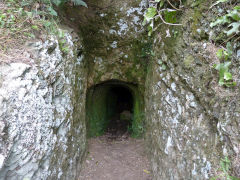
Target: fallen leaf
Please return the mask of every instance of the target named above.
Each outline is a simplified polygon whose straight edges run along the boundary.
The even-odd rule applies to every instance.
[[[150,174],[150,172],[148,170],[144,169],[143,171],[148,174]]]

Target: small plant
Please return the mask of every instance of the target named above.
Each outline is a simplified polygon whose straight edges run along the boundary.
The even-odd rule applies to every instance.
[[[228,87],[231,87],[236,85],[236,82],[233,82],[232,75],[229,71],[229,67],[231,64],[231,62],[229,61],[227,62],[222,63],[215,65],[214,64],[214,68],[219,71],[219,85],[224,85]]]
[[[229,61],[232,55],[231,46],[229,42],[227,45],[227,50],[223,49],[219,49],[216,54],[220,61],[223,61],[223,63],[215,64],[213,67],[217,70],[219,71],[219,85],[223,86],[231,87],[236,85],[236,82],[233,81],[232,75],[229,71],[229,66],[231,65],[231,61]]]
[[[226,15],[220,17],[215,21],[210,24],[210,27],[213,27],[219,25],[226,25],[228,26],[228,30],[226,30],[223,32],[227,34],[227,36],[232,36],[239,35],[240,31],[239,32],[240,26],[240,6],[238,5],[234,7],[233,8],[232,10],[228,10]],[[212,7],[220,3],[228,2],[230,0],[220,0],[211,6]]]
[[[162,62],[164,61],[159,60],[158,63],[160,66],[161,70],[165,71],[167,68],[167,66]]]
[[[64,55],[68,53],[69,51],[69,49],[67,45],[65,37],[65,33],[61,30],[59,30],[57,34],[59,46],[60,50],[63,54]]]
[[[218,172],[218,175],[214,177],[213,177],[209,180],[239,180],[239,178],[232,176],[230,174],[231,161],[229,160],[227,156],[223,159],[221,159],[220,163],[220,167],[221,167]]]

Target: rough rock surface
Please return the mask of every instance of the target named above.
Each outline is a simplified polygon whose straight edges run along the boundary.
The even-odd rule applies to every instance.
[[[84,153],[86,140],[85,137],[85,85],[85,72],[83,68],[82,57],[77,57],[77,47],[72,43],[75,41],[69,33],[65,33],[66,43],[69,47],[68,55],[64,55],[61,51],[58,42],[54,36],[43,42],[34,42],[28,44],[29,65],[19,62],[7,64],[2,63],[0,66],[0,160],[0,179],[8,180],[25,179],[71,179],[75,177],[79,169],[79,163]],[[77,113],[73,111],[77,109]]]
[[[233,65],[230,69],[237,84],[235,88],[227,88],[221,87],[218,83],[219,74],[213,69],[213,64],[220,63],[216,57],[217,46],[209,41],[208,37],[215,32],[210,30],[209,25],[212,20],[207,18],[204,14],[208,13],[208,17],[212,17],[212,13],[208,8],[209,2],[204,1],[194,7],[192,6],[182,14],[182,27],[171,27],[161,26],[161,33],[155,35],[154,51],[156,55],[152,60],[148,73],[146,82],[145,101],[146,123],[147,124],[146,137],[151,157],[151,161],[154,179],[169,179],[173,180],[184,179],[207,179],[215,175],[214,172],[219,166],[221,157],[228,156],[231,160],[234,169],[237,176],[240,176],[239,172],[240,132],[240,117],[239,75],[239,59],[232,59]],[[204,37],[200,36],[199,31],[206,33]],[[166,32],[171,32],[170,38]],[[188,5],[192,5],[191,0]],[[178,34],[176,37],[172,34]],[[196,18],[195,20],[188,17]]]

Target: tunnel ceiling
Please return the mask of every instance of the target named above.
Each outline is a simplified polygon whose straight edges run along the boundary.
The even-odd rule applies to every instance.
[[[145,4],[145,1],[138,0],[134,1],[121,0],[117,1],[103,0],[99,1],[93,0],[87,0],[88,8],[80,7],[67,7],[63,10],[64,14],[69,21],[68,22],[78,33],[83,41],[83,46],[80,48],[83,53],[84,59],[86,62],[88,70],[88,87],[90,87],[100,83],[105,82],[111,79],[115,79],[127,82],[136,83],[140,86],[144,87],[147,68],[151,52],[152,38],[149,38],[142,27],[142,22]]]

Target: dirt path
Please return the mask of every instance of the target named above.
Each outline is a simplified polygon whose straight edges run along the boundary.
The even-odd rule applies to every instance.
[[[89,151],[85,162],[84,163],[84,167],[81,173],[79,180],[151,180],[151,176],[149,170],[149,163],[145,155],[144,148],[144,144],[142,139],[135,139],[128,137],[125,135],[117,138],[113,138],[107,135],[105,135],[100,137],[89,140]]]

